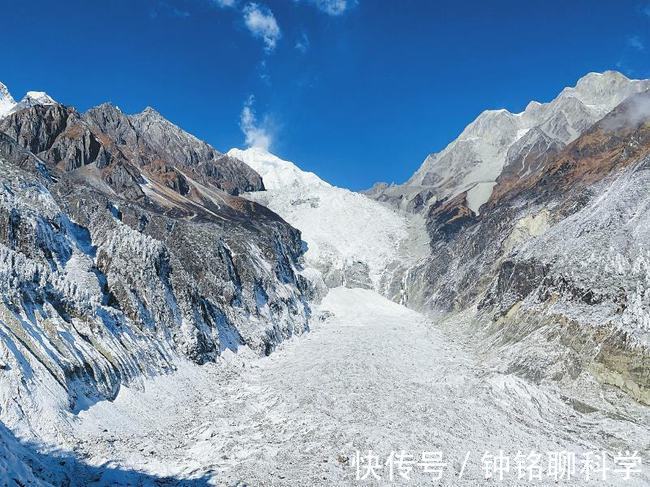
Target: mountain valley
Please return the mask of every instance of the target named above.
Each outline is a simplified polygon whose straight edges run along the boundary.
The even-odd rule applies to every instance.
[[[416,485],[473,485],[486,480],[481,454],[561,451],[610,453],[611,474],[603,484],[583,478],[584,460],[566,485],[648,485],[650,444],[650,83],[610,71],[588,74],[548,103],[531,102],[522,113],[486,110],[443,150],[428,157],[408,181],[399,185],[378,184],[361,194],[337,187],[259,147],[221,152],[178,127],[151,108],[130,116],[108,103],[81,113],[39,92],[30,92],[18,103],[0,83],[0,422],[0,476],[21,485],[359,485],[356,452],[374,451],[385,460],[393,451],[444,451],[448,463],[442,483],[434,484],[430,472],[412,471]],[[615,475],[622,452],[636,452],[645,462],[630,480]],[[502,485],[521,485],[514,465]],[[386,476],[366,483],[385,485]]]

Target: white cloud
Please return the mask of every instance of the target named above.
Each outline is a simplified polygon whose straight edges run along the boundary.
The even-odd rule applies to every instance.
[[[261,124],[259,124],[254,110],[255,97],[252,95],[246,100],[240,116],[240,127],[245,136],[245,143],[250,147],[256,147],[268,150],[272,144],[273,138],[271,132],[269,119],[265,118]]]
[[[608,117],[603,121],[604,128],[611,130],[617,130],[626,127],[635,127],[642,123],[646,122],[650,117],[650,98],[643,95],[638,95],[633,99],[633,103],[627,103],[627,110],[619,111]]]
[[[630,36],[627,38],[627,42],[628,46],[634,49],[639,51],[643,51],[645,49],[645,45],[642,39],[638,36]]]
[[[309,3],[313,4],[320,10],[329,15],[336,16],[341,15],[357,3],[357,0],[305,0]],[[294,0],[299,1],[301,0]]]
[[[281,32],[277,22],[271,10],[266,6],[255,3],[248,3],[243,10],[244,20],[245,24],[254,37],[261,38],[264,42],[267,51],[272,51],[276,46],[277,42],[281,36]]]
[[[268,68],[268,64],[266,59],[262,59],[258,65],[257,70],[261,81],[265,83],[266,85],[270,86],[271,84],[271,77]]]
[[[297,41],[294,47],[303,54],[306,53],[310,46],[310,42],[309,38],[305,32],[303,32]]]
[[[236,0],[211,0],[212,2],[218,6],[223,8],[228,7],[234,7],[236,4]]]

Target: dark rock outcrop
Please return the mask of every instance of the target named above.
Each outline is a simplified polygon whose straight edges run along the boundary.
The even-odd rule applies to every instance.
[[[261,177],[241,161],[224,156],[149,109],[136,116],[127,116],[111,105],[103,105],[83,114],[58,104],[28,106],[0,120],[0,279],[3,290],[0,306],[0,357],[8,369],[2,374],[8,391],[17,394],[31,386],[23,382],[24,373],[38,374],[55,397],[67,396],[71,410],[80,410],[96,399],[115,397],[121,384],[136,381],[142,376],[170,371],[182,357],[200,364],[214,361],[225,351],[245,347],[266,355],[281,341],[308,328],[310,285],[300,274],[303,248],[299,232],[263,206],[236,196],[238,192],[264,189]],[[25,393],[26,401],[37,401],[44,395]],[[57,403],[53,398],[48,404],[25,408],[31,411]]]

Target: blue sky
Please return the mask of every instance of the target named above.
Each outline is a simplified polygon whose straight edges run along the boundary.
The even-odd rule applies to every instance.
[[[603,0],[540,1],[328,0],[158,0],[66,1],[0,0],[2,16],[0,78],[18,99],[28,90],[44,90],[61,102],[84,110],[103,101],[111,101],[130,114],[151,105],[172,121],[222,150],[251,143],[270,143],[272,151],[340,186],[362,189],[379,180],[401,182],[410,176],[429,152],[440,150],[485,108],[504,108],[520,112],[531,99],[547,101],[587,72],[617,69],[632,77],[650,77],[650,2]]]

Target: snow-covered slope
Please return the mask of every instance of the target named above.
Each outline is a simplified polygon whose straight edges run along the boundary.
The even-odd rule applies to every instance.
[[[248,197],[269,207],[302,232],[302,238],[309,247],[305,255],[307,265],[320,271],[328,286],[368,287],[378,289],[387,269],[400,253],[400,248],[409,236],[410,222],[406,217],[360,194],[328,184],[312,173],[303,171],[291,162],[283,160],[258,147],[245,150],[233,149],[227,155],[243,160],[262,176],[267,192],[248,193]]]
[[[620,73],[612,71],[601,73],[590,73],[579,80],[575,87],[566,88],[550,103],[530,102],[523,112],[514,114],[504,109],[484,111],[452,142],[443,151],[429,155],[418,170],[404,185],[389,187],[388,192],[391,198],[402,195],[400,204],[404,205],[423,192],[432,192],[431,202],[455,196],[466,191],[468,207],[476,213],[489,198],[496,181],[509,160],[519,155],[508,152],[516,143],[530,133],[522,147],[529,147],[542,139],[548,139],[562,146],[569,143],[631,95],[650,89],[650,80],[630,80]]]
[[[630,401],[611,404],[614,395],[589,394],[587,376],[582,379],[580,391],[568,397],[560,394],[555,383],[536,384],[512,374],[492,370],[466,346],[460,331],[467,327],[466,317],[455,317],[444,323],[433,324],[420,314],[389,301],[369,290],[337,288],[330,291],[318,310],[329,319],[315,323],[310,333],[284,344],[275,354],[260,359],[237,355],[222,363],[203,366],[180,364],[176,374],[148,380],[142,390],[125,386],[115,400],[98,403],[75,417],[73,435],[63,441],[63,450],[75,450],[88,464],[84,466],[102,471],[107,461],[119,471],[112,477],[122,485],[319,486],[406,485],[423,486],[438,485],[522,487],[556,485],[551,468],[542,462],[543,480],[534,484],[522,483],[515,465],[517,451],[542,453],[560,451],[575,452],[576,474],[562,486],[646,486],[650,475],[646,463],[627,480],[611,471],[607,483],[586,482],[581,471],[587,451],[646,451],[650,411]],[[355,451],[372,450],[384,460],[398,447],[416,455],[434,448],[443,452],[447,463],[442,483],[432,483],[431,474],[416,466],[408,483],[389,483],[388,465],[378,470],[382,483],[356,481]],[[513,464],[502,481],[489,483],[485,478],[482,456],[486,451],[495,454],[502,449]],[[139,483],[123,474],[133,469],[161,479],[159,483]],[[206,479],[191,485],[188,477]],[[465,460],[464,475],[458,476]]]
[[[246,150],[236,149],[231,149],[228,153],[229,156],[236,158],[244,162],[252,168],[263,177],[264,185],[266,189],[271,191],[284,190],[291,188],[297,189],[310,187],[327,188],[333,187],[321,179],[317,175],[312,172],[303,171],[293,163],[288,161],[283,160],[263,149],[253,147]]]
[[[57,103],[54,99],[44,92],[38,91],[28,91],[21,101],[20,101],[12,111],[16,111],[22,109],[27,108],[38,105],[53,105]]]
[[[0,82],[0,119],[7,114],[13,109],[16,104],[15,100],[13,98],[8,89],[4,84]]]
[[[18,104],[14,99],[6,86],[0,82],[0,118],[1,118],[14,112],[37,105],[52,105],[58,103],[45,92],[33,91],[28,91]]]

